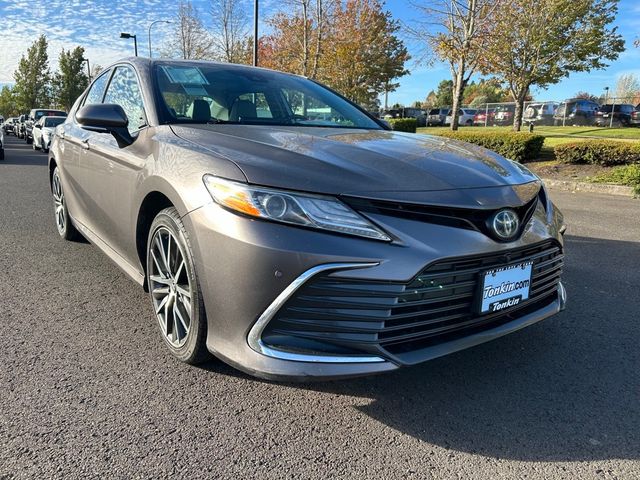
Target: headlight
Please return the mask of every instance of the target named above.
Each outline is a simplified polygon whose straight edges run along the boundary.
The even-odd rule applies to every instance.
[[[390,241],[390,237],[366,219],[337,199],[332,197],[299,193],[256,186],[221,179],[212,175],[205,175],[203,178],[205,185],[215,201],[219,204],[231,210],[251,216],[284,223],[314,228],[369,238],[379,240]]]

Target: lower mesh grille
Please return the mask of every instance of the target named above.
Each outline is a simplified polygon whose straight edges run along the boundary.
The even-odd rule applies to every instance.
[[[552,303],[557,297],[557,288],[563,265],[562,249],[556,241],[551,240],[532,246],[493,254],[447,259],[431,264],[409,283],[384,282],[349,279],[326,275],[316,276],[295,293],[271,321],[263,333],[263,341],[284,348],[307,349],[311,351],[376,352],[384,351],[397,355],[471,334],[507,322]],[[492,268],[532,260],[533,265],[530,299],[503,313],[479,315],[473,309],[481,273]]]

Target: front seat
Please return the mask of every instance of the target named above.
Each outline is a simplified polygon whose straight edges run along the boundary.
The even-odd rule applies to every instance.
[[[199,99],[194,99],[192,106],[192,120],[199,122],[208,122],[211,118],[211,113],[209,105],[205,100]]]
[[[230,112],[229,119],[235,122],[240,121],[243,119],[253,119],[257,118],[257,112],[256,107],[254,103],[248,100],[237,100],[233,105]]]

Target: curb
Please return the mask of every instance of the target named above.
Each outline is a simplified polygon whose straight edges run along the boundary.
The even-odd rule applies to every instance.
[[[634,197],[633,189],[632,187],[610,184],[598,184],[566,180],[559,180],[544,178],[542,179],[546,186],[567,191],[597,193],[630,197]]]

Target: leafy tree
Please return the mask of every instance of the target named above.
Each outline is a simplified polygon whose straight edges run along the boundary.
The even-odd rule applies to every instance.
[[[603,68],[607,65],[606,61],[615,60],[624,48],[624,41],[617,31],[617,27],[610,27],[617,12],[617,0],[511,0],[496,11],[495,30],[501,34],[490,37],[482,70],[495,75],[506,84],[516,105],[513,129],[518,132],[522,124],[523,105],[531,86],[545,87],[560,81],[571,73]]]
[[[66,51],[63,48],[59,57],[59,70],[53,75],[52,86],[53,99],[56,104],[68,111],[69,111],[78,96],[85,90],[88,85],[88,78],[84,71],[84,48],[79,46],[74,49]]]
[[[178,8],[177,18],[172,36],[163,48],[162,54],[167,57],[174,58],[203,60],[201,59],[208,59],[213,57],[213,40],[206,29],[198,11],[193,5],[191,1],[180,1]]]
[[[409,29],[410,34],[424,45],[423,50],[432,54],[423,55],[422,59],[431,62],[435,60],[446,62],[449,66],[453,82],[452,105],[453,115],[451,125],[452,130],[458,130],[458,112],[462,102],[464,89],[472,75],[477,71],[484,56],[485,45],[493,33],[493,16],[504,0],[433,0],[426,4],[419,2],[414,5],[423,17],[415,22],[415,27]]]
[[[285,0],[285,6],[290,7],[288,12],[278,12],[267,21],[273,30],[273,34],[260,38],[261,65],[280,70],[294,72],[312,78],[322,77],[320,61],[324,54],[324,45],[334,24],[336,0]]]
[[[20,111],[17,105],[15,94],[14,92],[9,86],[5,85],[0,91],[0,112],[6,117],[19,115]]]
[[[428,93],[426,98],[424,102],[423,103],[423,108],[428,109],[438,106],[437,103],[437,98],[436,94],[433,90]]]
[[[245,40],[249,33],[248,23],[248,19],[242,7],[243,7],[241,0],[211,0],[211,6],[210,10],[213,28],[213,47],[218,58],[223,61],[231,63],[245,63]]]
[[[442,80],[438,85],[435,94],[436,98],[435,107],[451,107],[453,100],[453,80]]]
[[[17,106],[20,111],[26,111],[33,108],[49,106],[50,98],[50,72],[47,53],[48,43],[45,35],[40,35],[28,49],[26,55],[23,55],[15,72],[14,73],[15,85],[13,89]]]
[[[489,79],[481,79],[477,82],[473,81],[465,87],[463,94],[463,104],[475,106],[486,103],[496,103],[509,101],[510,97],[509,92],[503,88],[499,81],[493,77]]]
[[[408,73],[404,66],[409,57],[406,47],[397,36],[399,25],[388,12],[383,11],[380,0],[348,0],[331,2],[324,0],[313,3],[309,0],[290,0],[291,12],[279,12],[268,21],[273,31],[260,39],[260,64],[267,67],[308,76],[318,79],[339,91],[344,95],[371,110],[377,109],[379,105],[378,97],[381,93],[393,91],[398,86],[394,80]]]

